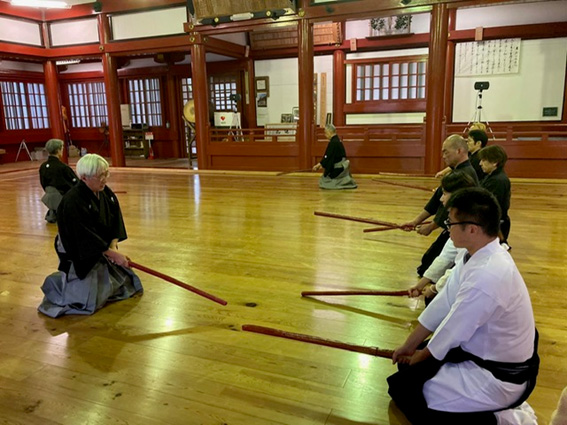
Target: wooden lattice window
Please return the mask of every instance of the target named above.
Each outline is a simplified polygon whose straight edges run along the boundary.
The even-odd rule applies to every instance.
[[[40,83],[9,81],[1,81],[0,86],[6,130],[47,129],[49,126],[47,103],[44,84]]]
[[[211,76],[209,80],[210,88],[210,95],[216,111],[232,111],[235,105],[235,102],[231,100],[231,95],[237,95],[237,75],[222,75],[220,76]]]
[[[69,83],[68,86],[71,126],[77,128],[100,127],[103,123],[108,123],[108,115],[104,82],[82,82],[80,83]]]
[[[130,105],[131,119],[132,123],[139,124],[147,124],[150,126],[162,126],[162,110],[161,99],[160,80],[157,78],[143,78],[141,79],[134,79],[128,80],[128,88]]]
[[[181,80],[182,96],[183,104],[185,104],[188,100],[193,99],[193,97],[192,78],[188,77],[190,78],[182,78]]]
[[[371,112],[374,104],[377,111],[388,112],[390,107],[392,112],[400,111],[419,110],[424,109],[426,94],[426,83],[427,55],[418,56],[398,57],[374,59],[359,59],[346,61],[352,65],[352,101],[353,105],[369,104],[365,108],[365,112]]]

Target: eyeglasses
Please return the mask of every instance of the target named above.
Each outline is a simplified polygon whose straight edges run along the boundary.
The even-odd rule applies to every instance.
[[[91,177],[101,180],[105,178],[108,179],[110,177],[110,173],[108,170],[104,172],[102,172]]]
[[[480,226],[480,224],[476,222],[469,221],[451,222],[450,219],[446,219],[444,222],[445,226],[449,229],[451,228],[451,226],[463,224],[469,224],[476,225]]]

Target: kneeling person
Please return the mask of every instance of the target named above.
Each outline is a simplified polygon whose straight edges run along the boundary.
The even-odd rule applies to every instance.
[[[319,181],[319,187],[323,189],[353,189],[358,187],[350,173],[350,163],[346,156],[346,152],[344,146],[336,132],[336,128],[331,124],[325,125],[325,135],[329,140],[324,156],[321,161],[312,168],[313,171],[317,171],[323,168],[324,172]]]
[[[42,287],[45,296],[39,307],[39,311],[51,317],[57,317],[68,314],[92,314],[107,302],[125,299],[143,290],[139,279],[128,267],[129,259],[117,250],[118,241],[126,240],[127,236],[118,199],[106,183],[109,174],[107,160],[95,154],[87,154],[79,160],[76,169],[81,181],[64,196],[57,210],[57,221],[59,233],[55,242],[56,251],[60,260],[59,271],[47,277]]]
[[[537,334],[528,290],[511,256],[500,245],[498,239],[500,211],[497,201],[487,190],[479,188],[466,188],[454,193],[448,203],[450,236],[456,248],[466,248],[456,257],[456,265],[446,285],[419,317],[419,324],[403,345],[396,349],[393,355],[393,363],[404,363],[398,372],[388,378],[390,395],[413,424],[446,424],[450,423],[495,424],[500,416],[521,405],[524,412],[527,403],[523,403],[534,388],[539,365],[537,353]],[[423,341],[433,333],[427,345]]]

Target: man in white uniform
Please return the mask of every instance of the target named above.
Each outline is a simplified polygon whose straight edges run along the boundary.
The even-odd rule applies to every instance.
[[[500,246],[498,238],[500,211],[496,199],[486,190],[479,188],[467,188],[455,192],[448,203],[449,211],[448,228],[455,247],[467,249],[457,256],[455,268],[446,285],[419,318],[419,324],[403,345],[395,349],[393,363],[401,363],[400,371],[388,378],[390,396],[413,424],[497,424],[495,412],[516,407],[526,400],[535,385],[539,362],[534,317],[527,288],[511,256]],[[427,345],[421,344],[433,333]]]

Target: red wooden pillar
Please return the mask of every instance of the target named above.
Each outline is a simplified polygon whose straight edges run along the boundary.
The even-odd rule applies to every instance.
[[[52,133],[52,138],[65,140],[65,132],[62,113],[62,105],[56,65],[54,61],[49,60],[44,63],[44,70],[46,86],[46,96],[50,125]],[[68,163],[68,156],[67,149],[63,149],[63,161]]]
[[[120,105],[120,89],[117,71],[116,59],[112,57],[109,53],[102,53],[102,60],[106,97],[107,103],[109,138],[111,158],[112,165],[116,167],[124,167],[125,165],[123,134],[122,129]],[[100,46],[100,50],[104,52],[106,44],[110,41],[110,29],[108,20],[106,14],[102,14],[98,16],[98,25]]]
[[[247,59],[245,71],[248,79],[247,83],[248,87],[248,99],[243,99],[246,109],[246,113],[248,120],[248,127],[253,128],[257,127],[256,107],[255,90],[255,76],[254,61],[251,59]]]
[[[120,103],[120,92],[116,61],[109,53],[102,54],[102,61],[106,93],[107,107],[109,123],[108,122],[112,166],[124,168],[125,164],[123,134],[122,129]]]
[[[433,4],[430,35],[429,54],[427,74],[426,122],[425,129],[425,173],[430,174],[439,170],[441,159],[442,131],[443,131],[445,80],[447,53],[448,27],[448,14],[447,4]]]
[[[209,110],[207,77],[206,64],[206,50],[200,35],[196,33],[190,33],[191,53],[192,80],[195,111],[196,141],[198,165],[198,169],[209,169],[211,164],[207,149],[209,137],[208,131],[209,127]]]
[[[346,126],[346,121],[344,111],[344,106],[346,102],[346,82],[345,80],[346,76],[344,60],[346,56],[344,50],[335,50],[333,54],[333,121],[335,126]]]
[[[442,136],[443,139],[448,136],[446,129],[447,124],[452,124],[453,106],[453,89],[456,43],[448,39],[447,48],[445,82],[445,93],[444,108],[445,118]],[[448,29],[449,33],[456,29],[456,15],[457,9],[449,9],[449,18]]]
[[[314,94],[313,90],[314,72],[313,47],[313,24],[306,19],[302,19],[298,25],[298,36],[299,46],[298,57],[299,79],[299,105],[300,117],[298,125],[298,137],[300,157],[299,160],[299,168],[304,169],[309,168],[312,164],[311,144],[314,137]]]
[[[172,154],[176,158],[182,157],[180,147],[181,143],[180,142],[179,121],[179,117],[182,113],[178,106],[178,102],[179,100],[177,86],[175,78],[169,71],[166,78],[168,105],[168,117],[166,125],[168,128],[169,139],[173,136]],[[170,126],[167,126],[168,122]]]

